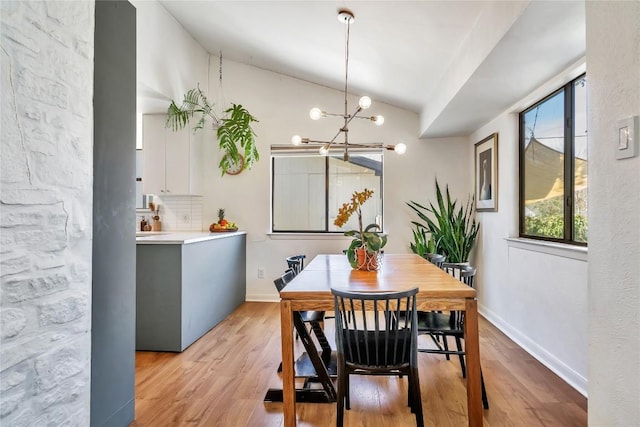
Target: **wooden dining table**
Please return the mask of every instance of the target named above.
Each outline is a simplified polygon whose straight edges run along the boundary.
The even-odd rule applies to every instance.
[[[286,427],[296,426],[296,398],[294,363],[293,313],[297,311],[314,310],[334,311],[334,302],[331,289],[335,289],[362,292],[402,291],[418,287],[417,308],[422,311],[441,310],[458,310],[465,311],[465,342],[467,362],[467,406],[469,426],[483,426],[483,415],[481,395],[481,380],[476,291],[445,272],[418,255],[412,254],[383,254],[380,271],[364,271],[352,269],[345,255],[329,254],[331,255],[317,255],[280,293],[282,353],[283,401],[284,423]]]

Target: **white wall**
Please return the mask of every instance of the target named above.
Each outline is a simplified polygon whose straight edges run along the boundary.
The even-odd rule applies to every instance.
[[[479,273],[476,279],[480,313],[526,350],[583,394],[587,394],[587,352],[588,348],[587,309],[587,264],[585,251],[574,251],[557,244],[560,249],[520,242],[510,242],[505,239],[518,236],[518,113],[581,73],[585,66],[573,66],[556,77],[500,116],[471,135],[469,145],[473,151],[473,144],[495,132],[499,133],[498,150],[498,212],[477,212],[477,219],[482,224],[475,255]]]
[[[311,237],[285,238],[268,235],[270,228],[270,145],[289,143],[292,135],[298,134],[317,139],[331,138],[340,126],[339,121],[329,118],[319,121],[309,120],[308,112],[311,107],[319,106],[328,111],[339,111],[342,107],[342,92],[253,67],[225,60],[223,66],[223,85],[226,101],[242,104],[261,121],[254,126],[261,159],[253,168],[238,175],[221,177],[217,165],[220,155],[212,130],[208,130],[206,153],[204,206],[203,221],[205,225],[213,222],[218,208],[225,208],[228,218],[247,231],[247,300],[274,300],[278,297],[272,282],[286,267],[284,257],[299,253],[305,253],[309,260],[319,253],[340,253],[349,242],[343,237]],[[434,197],[434,178],[436,174],[442,184],[449,183],[454,196],[466,197],[471,190],[467,160],[470,154],[466,138],[457,138],[423,141],[417,139],[419,120],[417,114],[375,102],[370,112],[385,115],[385,123],[381,128],[365,122],[352,122],[349,139],[354,142],[384,141],[388,143],[403,142],[409,147],[404,157],[391,152],[385,153],[384,180],[384,229],[390,235],[386,250],[392,252],[407,252],[412,237],[409,222],[412,217],[405,203],[411,199],[426,202]],[[217,68],[212,66],[211,82],[218,78]],[[265,270],[265,279],[257,279],[258,268]],[[358,98],[354,95],[349,102],[355,106]],[[219,59],[213,55],[211,62],[216,65]],[[213,91],[209,98],[216,97]]]
[[[89,425],[90,397],[92,248],[93,78],[94,2],[4,2],[0,3],[1,31],[1,175],[0,203],[2,207],[0,251],[1,257],[1,351],[0,424],[16,426],[39,425]]]
[[[138,93],[142,93],[151,97],[160,95],[173,100],[180,104],[186,91],[194,87],[199,83],[202,90],[208,90],[208,53],[157,1],[141,0],[129,0],[136,7],[137,41],[137,78],[139,86]],[[167,105],[162,110],[157,112],[166,112]]]
[[[640,114],[640,2],[621,2],[586,2],[587,54],[587,68],[589,83],[589,222],[589,408],[589,425],[625,426],[638,425],[640,417],[640,158],[615,160],[616,134],[616,120]]]
[[[253,168],[238,175],[221,177],[217,166],[220,156],[214,131],[208,125],[204,130],[204,169],[203,230],[216,220],[218,208],[226,208],[226,217],[247,231],[247,300],[277,300],[277,294],[272,281],[286,269],[285,256],[305,252],[308,261],[319,253],[340,253],[349,240],[341,236],[331,237],[305,236],[297,238],[270,237],[270,145],[289,143],[292,135],[299,134],[318,139],[331,138],[338,129],[339,122],[330,118],[317,122],[309,119],[308,112],[312,106],[321,106],[328,111],[341,111],[343,104],[342,92],[224,59],[223,80],[224,98],[228,107],[231,102],[242,104],[261,121],[254,126],[261,159]],[[419,118],[415,113],[379,103],[375,101],[370,113],[385,115],[385,125],[378,127],[362,120],[350,124],[350,140],[354,142],[383,141],[387,143],[404,142],[409,147],[404,157],[388,151],[385,161],[384,197],[385,201],[384,226],[389,238],[386,250],[394,252],[408,252],[412,237],[409,220],[414,218],[404,203],[410,200],[426,202],[434,198],[434,179],[436,174],[442,184],[449,183],[453,196],[465,199],[472,189],[467,161],[471,152],[464,137],[424,141],[418,139]],[[218,57],[213,55],[204,61],[208,54],[156,1],[136,1],[138,33],[138,83],[153,92],[180,102],[184,93],[199,82],[212,102],[218,99]],[[264,269],[264,279],[257,279],[258,269]],[[355,95],[349,101],[354,107],[359,97]],[[207,92],[207,81],[212,82]]]

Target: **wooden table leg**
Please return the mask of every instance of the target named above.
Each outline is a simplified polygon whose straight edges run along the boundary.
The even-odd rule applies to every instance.
[[[294,427],[296,423],[295,381],[294,374],[293,328],[291,302],[286,300],[281,300],[281,330],[282,354],[283,399],[284,427]]]
[[[469,426],[477,427],[483,425],[483,416],[481,386],[481,375],[479,345],[477,302],[475,299],[466,299],[465,328],[465,348],[467,360],[467,390],[468,422]]]

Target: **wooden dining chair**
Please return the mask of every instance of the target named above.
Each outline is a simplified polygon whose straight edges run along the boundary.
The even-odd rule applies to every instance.
[[[446,313],[434,311],[419,311],[417,317],[417,322],[418,334],[425,334],[429,335],[437,348],[418,348],[418,352],[445,355],[448,361],[450,355],[458,355],[463,378],[466,378],[465,351],[462,344],[464,337],[464,311],[453,311]],[[470,266],[450,265],[443,263],[443,269],[453,275],[472,288],[473,286],[476,273],[476,268]],[[483,407],[487,410],[489,406],[483,377],[481,371],[481,380]],[[448,337],[454,337],[456,344],[456,350],[450,350],[448,346]]]
[[[446,258],[444,255],[433,253],[426,253],[421,256],[424,258],[440,268],[442,268],[444,262],[445,262]]]
[[[328,365],[331,355],[331,348],[323,329],[322,324],[324,320],[324,311],[301,311],[296,313],[304,324],[305,325],[309,325],[312,332],[315,335],[322,352],[321,357]],[[296,275],[294,269],[287,269],[283,275],[275,279],[274,284],[279,293]],[[278,372],[282,372],[282,362],[278,368]],[[296,337],[300,337],[298,331],[296,331]]]
[[[322,328],[323,323],[325,318],[329,318],[329,316],[325,316],[325,311],[302,311],[301,314],[303,323],[311,325],[312,329],[318,327]],[[286,262],[289,270],[293,270],[294,276],[300,273],[304,268],[304,260],[306,259],[306,255],[302,254],[287,257]],[[296,332],[296,340],[299,336]],[[318,335],[314,329],[314,333]]]
[[[467,263],[459,263],[443,262],[440,267],[446,272],[457,279],[462,281],[466,283],[473,288],[473,276],[466,275],[467,281],[463,280],[462,273],[464,271],[474,267],[472,267]]]
[[[301,272],[304,267],[304,260],[307,256],[303,254],[298,254],[300,255],[296,255],[290,256],[286,258],[287,266],[290,269],[294,270],[295,274],[297,274]]]
[[[336,326],[335,330],[338,362],[337,427],[343,426],[345,408],[350,410],[349,375],[379,375],[408,376],[408,400],[411,411],[415,414],[418,427],[424,426],[418,371],[417,353],[416,297],[418,288],[403,292],[367,293],[346,292],[333,289],[336,318]]]

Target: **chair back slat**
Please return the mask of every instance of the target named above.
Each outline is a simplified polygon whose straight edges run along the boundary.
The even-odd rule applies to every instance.
[[[443,268],[443,263],[445,262],[446,258],[444,255],[431,253],[426,253],[421,256],[426,259],[432,263],[440,268]]]
[[[471,285],[463,280],[466,278],[473,277],[475,274],[475,268],[470,266],[469,264],[452,263],[444,262],[441,267],[444,271],[457,279],[466,283],[471,287],[473,283],[473,279],[471,279]]]
[[[395,293],[355,293],[340,291],[333,289],[336,317],[336,342],[339,352],[343,352],[346,363],[365,370],[369,369],[408,366],[412,361],[412,346],[415,341],[416,323],[415,313],[417,288],[408,291]]]
[[[283,275],[279,277],[274,280],[274,284],[279,293],[295,276],[295,274],[293,270],[289,269],[288,268]]]
[[[304,267],[304,260],[307,256],[303,254],[299,254],[299,255],[290,256],[286,258],[286,260],[288,268],[294,271],[294,275],[296,275],[300,273]]]

